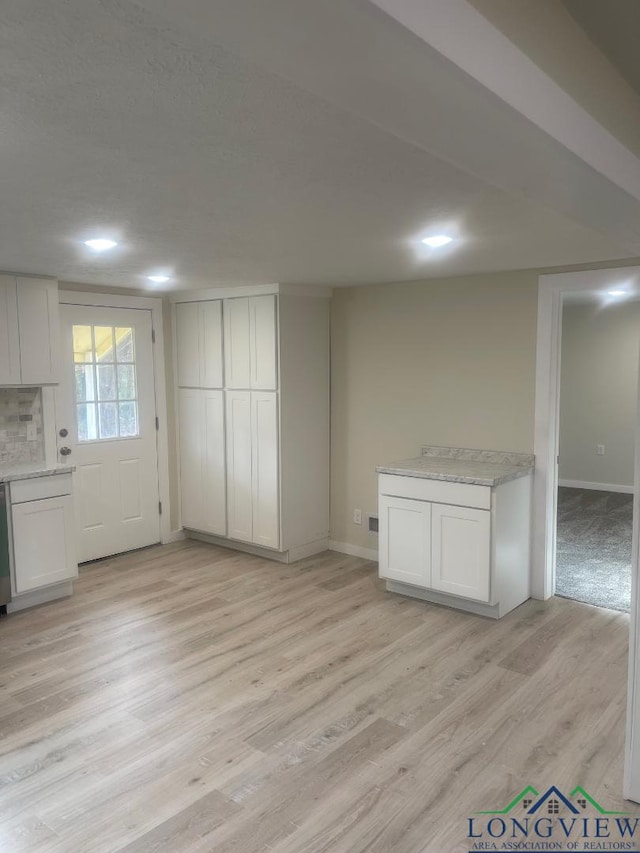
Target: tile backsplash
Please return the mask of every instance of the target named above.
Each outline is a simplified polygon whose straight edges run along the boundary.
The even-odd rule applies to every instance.
[[[0,388],[0,464],[5,463],[38,462],[44,460],[44,437],[41,388]],[[28,441],[27,430],[30,425],[35,428],[36,438]]]

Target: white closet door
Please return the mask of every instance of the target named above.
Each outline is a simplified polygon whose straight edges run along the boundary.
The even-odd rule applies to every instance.
[[[277,396],[275,392],[251,392],[252,460],[253,535],[253,543],[266,547],[277,548],[279,544],[279,486],[278,417]]]
[[[58,293],[57,281],[17,278],[17,291],[18,317],[20,342],[21,383],[25,385],[44,385],[57,383],[60,360],[60,329]]]
[[[252,441],[251,418],[251,391],[226,391],[226,445],[227,467],[227,514],[228,534],[230,538],[248,542],[252,541],[253,514],[252,507]]]
[[[181,513],[183,527],[200,530],[203,522],[203,469],[204,447],[204,396],[198,389],[179,389],[178,395],[179,415],[179,444],[181,499]]]
[[[0,385],[20,384],[20,349],[18,325],[16,279],[12,276],[0,276]]]
[[[203,433],[204,437],[202,506],[203,530],[210,533],[225,536],[227,531],[226,518],[226,471],[224,415],[224,393],[220,391],[202,391],[203,407]]]
[[[200,387],[200,318],[198,302],[189,303],[177,303],[176,308],[176,339],[178,383],[179,387]]]
[[[224,300],[224,339],[226,386],[230,388],[247,389],[251,388],[251,361],[249,303],[249,298],[231,298]]]
[[[433,589],[484,602],[490,601],[490,562],[491,514],[489,510],[482,510],[439,504],[434,504],[432,512],[432,572],[431,585]]]
[[[200,387],[207,388],[223,388],[222,322],[222,304],[221,300],[203,302],[199,304],[200,352]]]
[[[250,298],[250,335],[251,357],[251,388],[262,390],[275,390],[277,386],[277,343],[276,298],[273,294]]]

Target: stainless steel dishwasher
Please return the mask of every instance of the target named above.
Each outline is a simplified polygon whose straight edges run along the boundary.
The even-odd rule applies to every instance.
[[[6,496],[5,485],[0,483],[0,615],[5,615],[7,605],[11,599],[9,547],[7,505]]]

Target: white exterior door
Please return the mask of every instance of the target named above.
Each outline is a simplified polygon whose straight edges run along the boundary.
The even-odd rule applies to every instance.
[[[484,602],[490,601],[490,560],[491,528],[490,511],[438,504],[434,504],[432,512],[432,576],[431,585],[433,589]]]
[[[57,419],[59,460],[72,462],[76,467],[74,480],[78,561],[83,562],[157,543],[160,539],[158,472],[151,312],[147,310],[61,305],[62,377],[57,404]]]
[[[380,577],[424,588],[430,587],[431,559],[431,504],[427,502],[383,495],[379,500],[379,528],[380,532],[379,569]]]

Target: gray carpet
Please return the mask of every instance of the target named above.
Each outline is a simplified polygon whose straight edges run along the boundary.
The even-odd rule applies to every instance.
[[[558,493],[557,557],[556,564],[556,593],[561,596],[611,609],[628,612],[630,608],[632,523],[633,495],[560,487]]]

